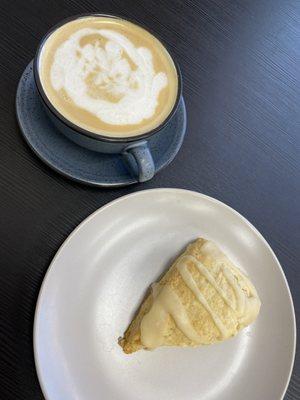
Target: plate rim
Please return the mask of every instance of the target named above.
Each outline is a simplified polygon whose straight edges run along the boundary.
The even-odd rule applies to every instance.
[[[89,223],[97,214],[102,212],[120,202],[125,201],[129,198],[138,196],[142,194],[156,192],[171,192],[191,195],[208,200],[230,211],[237,216],[241,218],[244,223],[261,239],[273,258],[284,282],[292,312],[293,332],[293,340],[292,359],[287,378],[281,396],[278,400],[283,400],[289,385],[291,378],[295,360],[297,337],[297,331],[295,311],[293,300],[289,285],[283,269],[275,253],[267,241],[264,237],[253,224],[237,211],[233,208],[225,203],[215,198],[199,192],[187,189],[166,187],[164,188],[156,188],[140,190],[117,198],[105,204],[97,209],[79,223],[71,233],[67,237],[59,247],[51,261],[47,269],[40,287],[35,307],[33,327],[33,345],[34,361],[39,384],[45,400],[52,400],[48,394],[42,376],[41,366],[40,366],[38,357],[37,342],[38,319],[41,311],[40,309],[41,303],[50,273],[53,272],[53,267],[56,261],[65,247],[85,224]]]

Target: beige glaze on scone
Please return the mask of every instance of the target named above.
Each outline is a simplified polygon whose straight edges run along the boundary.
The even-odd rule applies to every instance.
[[[142,348],[151,349],[166,345],[173,346],[196,346],[202,344],[210,344],[224,340],[237,334],[240,330],[254,321],[258,315],[261,304],[256,290],[250,281],[226,256],[215,244],[204,239],[199,239],[187,247],[186,251],[177,259],[158,284],[154,284],[154,289],[142,305],[136,317],[129,327],[120,343],[126,353],[131,353]]]

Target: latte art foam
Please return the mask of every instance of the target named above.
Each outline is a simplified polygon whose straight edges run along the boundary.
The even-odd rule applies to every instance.
[[[74,21],[66,25],[74,24],[74,29],[69,30],[71,34],[63,35],[63,26],[60,40],[52,40],[54,45],[50,49],[51,39],[47,50],[47,42],[41,58],[41,64],[46,67],[41,75],[44,88],[51,102],[64,115],[73,122],[91,131],[112,136],[130,136],[148,131],[159,125],[167,117],[176,100],[177,88],[177,76],[175,67],[167,52],[158,40],[145,30],[129,22],[105,17],[86,18],[88,23],[84,24],[84,20]],[[59,31],[56,38],[59,39]]]
[[[51,71],[51,82],[55,90],[64,89],[68,95],[76,105],[88,111],[106,123],[116,125],[137,124],[154,115],[161,89],[167,86],[167,76],[164,72],[155,73],[153,65],[151,51],[144,47],[136,48],[133,43],[120,33],[105,29],[88,29],[82,29],[75,33],[57,49]],[[108,40],[102,48],[98,40],[93,44],[87,44],[81,48],[80,41],[84,37],[94,34],[98,35]],[[125,58],[124,53],[128,56],[132,63]],[[88,84],[87,80],[88,77],[92,77]]]

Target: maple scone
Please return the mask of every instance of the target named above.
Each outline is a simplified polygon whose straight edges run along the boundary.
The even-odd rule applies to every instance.
[[[161,346],[194,346],[211,344],[222,341],[236,335],[239,331],[253,322],[259,313],[261,303],[255,288],[247,276],[239,270],[219,248],[213,242],[200,238],[188,246],[183,254],[179,256],[159,282],[153,284],[149,293],[141,305],[135,317],[127,329],[123,338],[118,340],[125,353],[131,353],[143,349],[151,350]]]

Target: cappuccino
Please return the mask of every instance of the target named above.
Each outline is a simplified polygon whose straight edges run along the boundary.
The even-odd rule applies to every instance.
[[[90,132],[111,137],[129,137],[147,133],[161,125],[167,118],[171,112],[177,100],[178,86],[178,76],[176,67],[169,53],[159,40],[143,28],[128,21],[118,18],[106,16],[91,16],[78,18],[56,29],[46,40],[41,51],[38,67],[41,84],[48,100],[61,115],[74,124]]]

